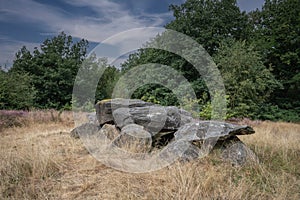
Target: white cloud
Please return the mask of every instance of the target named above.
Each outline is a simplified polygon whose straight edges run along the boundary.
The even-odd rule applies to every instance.
[[[10,22],[17,23],[15,22],[32,23],[39,23],[54,24],[58,22],[58,20],[64,18],[64,17],[67,13],[61,9],[55,7],[49,6],[44,5],[31,0],[12,0],[8,1],[5,1],[1,3],[1,7],[0,11],[5,14],[0,19],[2,21],[6,22]]]
[[[80,36],[86,38],[89,40],[99,42],[107,38],[120,32],[128,30],[134,28],[138,28],[150,26],[163,26],[166,14],[152,15],[141,14],[140,16],[132,15],[129,11],[124,9],[121,5],[107,0],[96,1],[80,0],[70,1],[72,0],[65,0],[69,3],[74,6],[83,6],[88,7],[98,13],[99,18],[93,18],[92,20],[89,18],[82,18],[78,19],[76,25],[72,27],[69,27],[71,35]],[[107,19],[106,23],[103,19]]]
[[[37,23],[45,27],[51,32],[59,32],[63,30],[67,33],[73,36],[87,39],[95,42],[99,42],[115,34],[129,29],[150,26],[162,26],[165,18],[167,14],[150,15],[145,13],[144,16],[137,16],[133,15],[118,4],[107,0],[96,1],[80,0],[65,0],[65,2],[73,6],[89,8],[99,15],[96,17],[90,17],[74,16],[69,14],[61,9],[38,3],[31,0],[10,0],[3,3],[1,11],[5,13],[5,17],[0,18],[1,21],[17,20],[29,23]]]
[[[91,16],[77,16],[57,7],[42,4],[32,0],[11,0],[9,1],[1,1],[0,12],[1,11],[0,20],[7,23],[26,23],[40,27],[48,32],[39,33],[45,35],[56,35],[60,32],[63,31],[75,37],[84,38],[92,42],[100,42],[120,32],[135,28],[148,27],[155,27],[164,25],[165,19],[171,15],[168,13],[156,14],[142,13],[139,15],[134,15],[119,4],[113,2],[108,0],[64,0],[66,4],[84,9],[90,9],[97,15]],[[7,40],[5,44],[1,43],[1,50],[0,63],[4,63],[11,60],[18,49],[23,45],[30,47],[34,46],[38,46],[37,44],[19,41],[13,41]]]
[[[94,49],[93,52],[99,57],[106,57],[108,58],[108,62],[109,64],[113,64],[118,67],[121,63],[125,61],[128,55],[128,53],[133,52],[141,48],[145,45],[147,41],[149,41],[157,36],[158,33],[162,33],[166,29],[162,28],[158,28],[152,27],[154,28],[144,28],[130,29],[132,30],[122,32],[111,37],[105,40]],[[112,62],[117,61],[114,63]]]

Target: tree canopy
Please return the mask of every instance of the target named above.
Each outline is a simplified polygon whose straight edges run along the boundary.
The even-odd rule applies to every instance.
[[[247,16],[245,12],[241,12],[237,5],[236,0],[186,0],[183,4],[179,5],[171,5],[170,9],[173,13],[175,19],[166,25],[166,28],[178,31],[187,35],[194,39],[206,49],[211,56],[217,51],[220,42],[225,38],[231,38],[239,40],[244,40],[248,38],[248,20]]]
[[[20,51],[17,52],[15,61],[10,71],[12,72],[21,74],[26,73],[32,77],[32,82],[36,90],[35,106],[41,108],[55,108],[57,109],[70,106],[72,94],[73,84],[79,67],[86,56],[88,42],[83,39],[77,42],[73,42],[72,37],[68,36],[64,33],[62,33],[51,39],[47,39],[41,44],[40,49],[36,48],[32,54],[23,46]]]
[[[95,95],[95,99],[98,100],[111,97],[111,92],[118,76],[119,70],[112,66],[108,66],[105,61],[98,61],[94,55],[87,57],[88,40],[82,39],[75,42],[71,35],[67,35],[63,32],[57,36],[45,40],[40,46],[35,48],[32,53],[24,46],[17,52],[13,65],[8,72],[1,70],[0,79],[2,80],[0,101],[1,109],[28,109],[33,107],[40,108],[71,109],[74,82],[79,69],[86,66],[92,69],[90,77],[85,77],[84,86],[88,91],[90,87],[88,84],[90,79],[95,76],[97,70],[103,70],[103,75],[98,84],[98,78],[96,82],[98,85]],[[84,90],[83,94],[87,93]]]
[[[264,57],[265,66],[273,68],[273,73],[275,76],[284,86],[281,90],[277,90],[273,95],[273,101],[282,108],[287,109],[295,109],[300,107],[300,78],[300,33],[300,5],[298,0],[266,0],[262,10],[251,13],[254,32],[255,33],[253,38],[254,42]]]

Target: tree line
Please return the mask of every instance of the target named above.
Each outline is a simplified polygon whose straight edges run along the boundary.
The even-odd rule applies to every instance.
[[[300,5],[298,0],[266,0],[261,10],[257,10],[247,13],[240,10],[235,0],[188,0],[180,5],[170,5],[169,9],[173,12],[174,20],[165,25],[165,27],[185,34],[191,37],[204,47],[214,60],[223,77],[226,90],[227,112],[227,118],[234,117],[249,117],[255,119],[260,119],[294,121],[300,121],[300,21]],[[41,108],[70,109],[72,102],[72,90],[75,78],[80,66],[86,59],[97,62],[91,58],[87,58],[88,41],[84,39],[74,42],[72,37],[62,33],[57,36],[44,41],[40,47],[31,52],[24,46],[17,53],[12,67],[7,70],[0,70],[0,109],[22,109]],[[204,118],[211,117],[211,103],[209,91],[203,80],[188,61],[174,54],[161,50],[148,48],[141,49],[134,53],[118,68],[106,64],[104,74],[98,84],[97,91],[95,95],[97,100],[110,98],[114,85],[120,76],[140,64],[153,63],[158,63],[170,66],[180,72],[192,85],[198,99],[197,103],[200,107],[200,116]],[[178,105],[178,98],[166,87],[154,84],[148,84],[136,90],[131,97],[166,105]]]

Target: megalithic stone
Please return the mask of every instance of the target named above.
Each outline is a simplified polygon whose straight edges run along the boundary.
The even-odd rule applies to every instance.
[[[103,100],[99,102],[95,105],[97,118],[99,123],[101,126],[106,123],[114,123],[113,120],[113,116],[112,112],[117,109],[120,108],[124,108],[143,107],[153,105],[152,103],[141,101],[143,100],[133,99],[106,99],[108,100]]]
[[[192,121],[193,121],[192,115],[188,112],[182,109],[180,109],[174,106],[162,106],[154,104],[140,100],[134,99],[114,99],[112,100],[103,100],[96,104],[96,113],[99,123],[101,126],[106,123],[110,123],[114,124],[121,129],[126,125],[134,123],[142,126],[148,131],[152,133],[152,134],[157,133],[161,130],[177,130],[181,126]]]
[[[163,130],[171,130],[176,131],[179,127],[188,122],[192,122],[192,117],[186,114],[189,112],[181,112],[177,107],[173,106],[168,106],[164,107],[164,106],[153,105],[153,106],[140,107],[128,108],[120,108],[114,111],[113,110],[114,121],[118,128],[122,128],[127,125],[133,123],[137,124],[142,126],[153,135]]]

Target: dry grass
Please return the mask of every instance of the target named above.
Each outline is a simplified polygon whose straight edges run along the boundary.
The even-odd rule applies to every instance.
[[[262,163],[235,168],[228,163],[223,163],[216,154],[206,158],[185,164],[177,163],[156,172],[140,174],[133,174],[117,171],[103,165],[88,154],[81,141],[71,138],[69,133],[73,126],[71,113],[63,113],[60,120],[39,121],[33,117],[27,126],[21,127],[15,127],[3,130],[0,134],[0,199],[221,199],[300,199],[300,125],[294,124],[265,122],[252,124],[257,132],[253,135],[240,138],[255,151]]]

